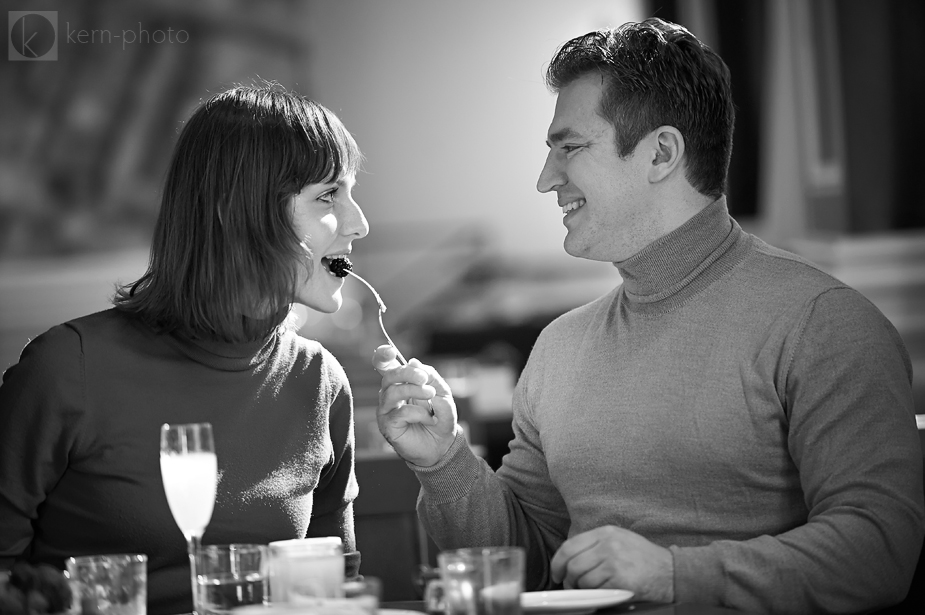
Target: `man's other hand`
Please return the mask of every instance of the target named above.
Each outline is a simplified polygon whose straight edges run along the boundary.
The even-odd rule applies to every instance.
[[[603,526],[572,537],[564,542],[551,560],[551,572],[554,583],[563,583],[564,588],[601,588],[624,589],[633,591],[636,599],[668,603],[674,601],[673,580],[674,568],[672,555],[669,550],[653,543],[634,532],[613,526]]]

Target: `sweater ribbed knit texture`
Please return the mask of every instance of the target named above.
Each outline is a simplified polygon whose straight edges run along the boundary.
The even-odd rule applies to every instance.
[[[213,428],[219,475],[215,507],[202,544],[258,543],[309,536],[341,536],[346,552],[355,551],[352,503],[358,492],[354,471],[353,401],[345,375],[337,360],[319,344],[282,330],[263,341],[247,344],[196,342],[154,332],[130,316],[112,309],[56,326],[27,345],[18,364],[6,370],[0,390],[0,565],[19,558],[61,566],[67,556],[128,552],[148,554],[148,614],[161,615],[191,611],[191,594],[186,542],[171,514],[162,483],[159,461],[159,430],[163,423],[211,422]],[[360,558],[353,553],[346,573],[355,575]]]
[[[553,321],[538,338],[514,394],[514,438],[497,474],[472,454],[460,436],[438,465],[415,470],[422,484],[418,512],[440,548],[514,543],[528,547],[528,587],[550,588],[549,560],[566,538],[607,524],[629,529],[673,552],[675,601],[729,606],[756,612],[791,613],[860,612],[900,601],[907,591],[925,531],[921,451],[915,424],[909,358],[896,330],[867,299],[801,258],[773,247],[740,230],[721,199],[626,261],[616,264],[624,282],[610,293]]]

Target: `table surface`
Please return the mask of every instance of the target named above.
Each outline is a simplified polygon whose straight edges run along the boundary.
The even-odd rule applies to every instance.
[[[726,615],[743,614],[743,611],[712,606],[691,604],[671,604],[644,602],[629,602],[596,610],[593,615],[613,615],[627,613],[646,613],[650,615]],[[424,612],[424,601],[404,601],[402,602],[384,602],[380,604],[380,608],[387,609],[398,609],[419,611]]]

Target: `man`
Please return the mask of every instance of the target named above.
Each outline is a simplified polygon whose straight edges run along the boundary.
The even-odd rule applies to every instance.
[[[511,450],[496,473],[471,453],[458,429],[451,392],[435,370],[416,361],[397,368],[391,348],[379,347],[373,361],[383,375],[378,427],[421,480],[418,513],[439,547],[520,544],[528,550],[528,589],[625,587],[642,600],[711,603],[755,611],[790,613],[865,611],[899,602],[906,594],[923,539],[922,455],[915,427],[909,359],[897,331],[867,299],[804,260],[744,232],[728,214],[724,195],[734,118],[728,70],[720,58],[682,27],[652,19],[579,37],[563,45],[550,64],[546,81],[559,94],[547,141],[550,151],[536,187],[542,192],[556,192],[567,230],[564,249],[575,257],[614,262],[624,281],[612,292],[555,320],[540,334],[515,391]],[[431,408],[402,400],[430,399]]]

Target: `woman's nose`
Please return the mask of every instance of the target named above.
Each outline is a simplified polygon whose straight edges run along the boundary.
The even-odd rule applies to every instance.
[[[362,238],[368,235],[369,229],[369,224],[359,204],[351,198],[350,202],[349,213],[344,228],[344,235],[354,235],[358,238]]]

